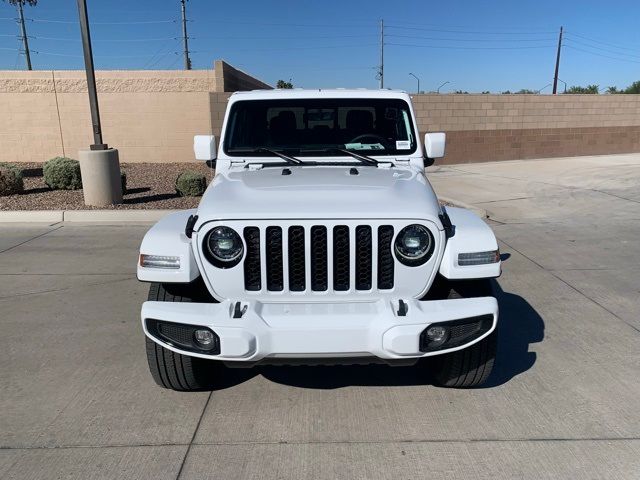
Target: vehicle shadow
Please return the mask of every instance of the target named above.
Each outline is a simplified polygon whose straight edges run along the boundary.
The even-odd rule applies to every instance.
[[[516,294],[505,292],[496,281],[496,295],[499,304],[500,314],[498,325],[498,339],[497,354],[492,374],[488,380],[481,388],[492,388],[504,384],[514,377],[530,369],[536,361],[538,354],[529,351],[529,345],[540,342],[544,339],[544,320],[532,306],[522,297]]]
[[[215,389],[224,389],[243,382],[259,374],[272,381],[280,384],[310,389],[335,389],[350,386],[404,386],[431,385],[428,361],[413,367],[394,367],[385,365],[319,366],[263,366],[250,369],[226,369],[223,382],[217,385]],[[532,306],[520,295],[505,292],[496,281],[496,295],[498,299],[500,311],[500,320],[498,324],[498,345],[497,356],[492,374],[486,383],[478,388],[493,388],[504,384],[516,376],[530,369],[536,361],[536,353],[528,351],[530,344],[542,341],[544,337],[544,321]]]

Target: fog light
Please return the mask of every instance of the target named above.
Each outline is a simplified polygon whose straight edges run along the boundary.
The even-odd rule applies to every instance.
[[[198,345],[206,348],[211,346],[214,341],[214,336],[212,332],[208,330],[201,329],[199,330],[195,330],[194,335],[195,340]]]
[[[448,328],[444,326],[433,326],[426,329],[426,334],[432,346],[440,345],[446,341],[448,336]]]

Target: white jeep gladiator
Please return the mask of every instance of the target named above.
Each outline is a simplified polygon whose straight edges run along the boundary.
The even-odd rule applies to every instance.
[[[474,387],[488,379],[495,358],[498,311],[492,280],[502,273],[497,240],[489,227],[476,215],[464,209],[441,206],[425,174],[425,166],[444,155],[445,133],[426,133],[422,146],[410,97],[404,92],[385,90],[276,90],[234,93],[229,100],[217,152],[213,135],[199,135],[194,138],[195,158],[216,164],[215,174],[197,209],[170,214],[151,227],[141,243],[137,279],[151,283],[148,300],[142,304],[141,316],[150,371],[158,385],[177,390],[198,390],[212,387],[226,367],[247,367],[265,364],[361,364],[418,365],[433,384],[452,387]]]

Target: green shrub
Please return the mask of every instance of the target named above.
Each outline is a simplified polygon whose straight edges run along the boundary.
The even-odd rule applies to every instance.
[[[125,171],[123,170],[121,170],[120,175],[122,191],[123,196],[126,192],[127,188],[127,176]]]
[[[51,189],[64,190],[73,190],[82,188],[82,182],[81,178],[80,165],[78,161],[67,157],[56,157],[44,163],[43,170],[43,177],[45,182]]]
[[[0,196],[4,196],[21,193],[24,189],[22,170],[14,165],[6,163],[0,163]]]
[[[187,171],[180,174],[177,178],[175,184],[176,192],[181,196],[202,196],[206,189],[207,183],[205,175],[192,171]]]

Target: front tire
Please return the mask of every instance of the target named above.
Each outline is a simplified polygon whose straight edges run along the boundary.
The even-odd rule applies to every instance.
[[[490,375],[495,361],[497,342],[497,335],[495,330],[490,335],[471,346],[458,351],[434,357],[433,375],[435,384],[440,386],[454,388],[470,388],[479,386],[486,382]]]
[[[147,360],[150,372],[155,382],[162,387],[178,391],[197,391],[210,389],[217,373],[219,375],[223,366],[220,362],[179,354],[172,351],[162,346],[145,336]],[[168,284],[152,283],[149,291],[148,300],[153,301],[180,302],[195,302],[206,301],[208,293],[205,287],[196,282],[190,285],[178,284]]]
[[[453,388],[468,388],[477,387],[486,382],[492,371],[495,360],[497,348],[497,330],[494,330],[491,334],[469,347],[447,354],[437,355],[428,359],[434,382],[438,386]],[[495,287],[494,280],[488,279],[451,282],[439,276],[438,285],[441,296],[444,291],[447,299],[468,298],[490,296],[495,296]]]

